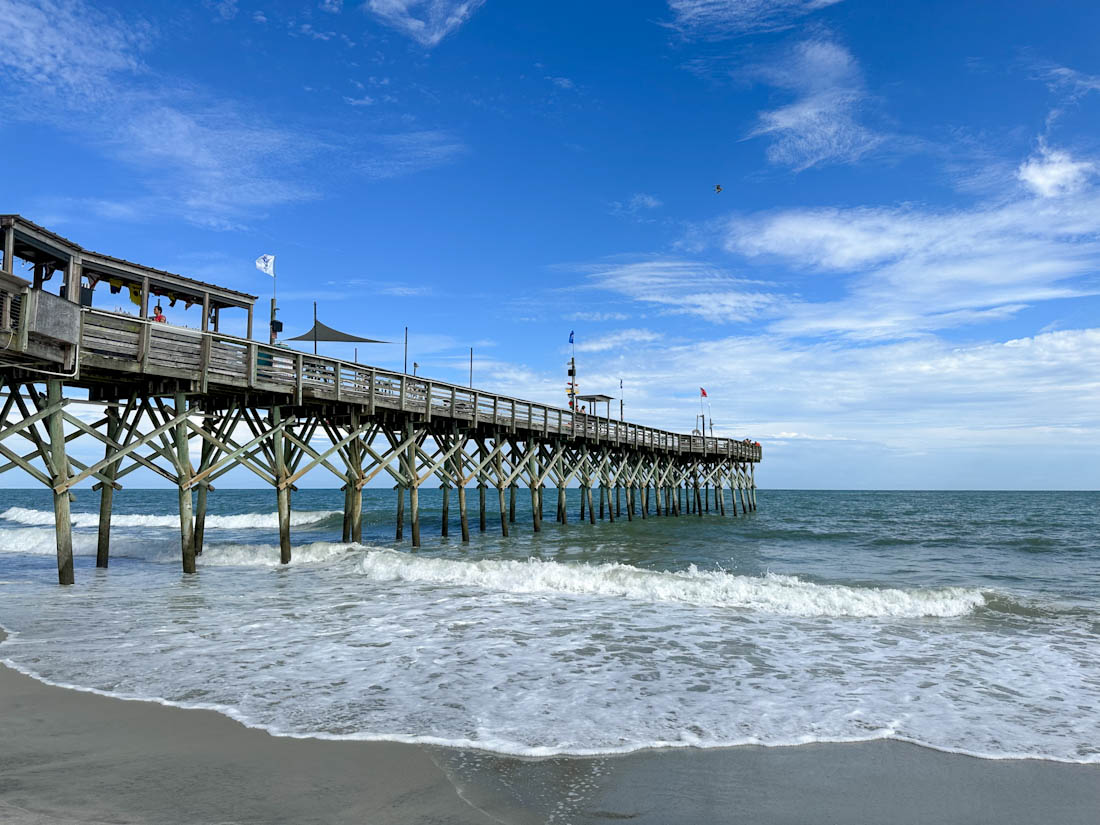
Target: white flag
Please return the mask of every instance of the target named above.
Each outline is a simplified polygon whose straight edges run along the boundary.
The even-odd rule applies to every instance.
[[[259,257],[255,263],[257,269],[274,278],[275,274],[274,265],[275,267],[275,255],[265,254]]]

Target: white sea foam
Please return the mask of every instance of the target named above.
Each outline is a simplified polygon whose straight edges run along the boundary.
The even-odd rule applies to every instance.
[[[274,567],[280,564],[279,546],[274,544],[218,543],[208,539],[204,544],[204,552],[196,559],[199,566],[245,566]],[[112,557],[132,558],[161,563],[178,563],[180,558],[180,545],[178,536],[160,535],[156,537],[126,536],[113,536],[110,551]],[[0,529],[0,553],[6,552],[40,556],[52,556],[56,554],[56,537],[53,529],[26,527],[15,529]],[[346,556],[361,546],[321,541],[294,546],[292,552],[292,564],[318,563]],[[94,556],[97,552],[97,536],[93,533],[73,533],[73,552],[75,556]]]
[[[206,530],[229,529],[269,529],[274,530],[278,529],[277,513],[246,513],[235,515],[206,515],[205,524]],[[124,514],[114,513],[111,522],[113,527],[134,527],[179,529],[179,514]],[[54,526],[54,512],[12,506],[0,514],[0,519],[29,526]],[[302,526],[319,523],[340,513],[337,511],[291,511],[291,526]],[[77,528],[97,527],[99,522],[98,513],[82,513],[72,513],[72,525]]]
[[[839,585],[817,584],[786,575],[743,576],[720,571],[700,571],[694,565],[682,572],[646,570],[624,564],[571,564],[529,559],[524,561],[502,560],[469,561],[419,557],[391,550],[373,550],[360,561],[361,571],[375,581],[402,581],[473,587],[510,593],[569,594],[623,598],[647,602],[672,602],[698,606],[743,609],[790,616],[875,617],[955,617],[965,615],[986,602],[980,590],[961,588],[910,590],[887,588],[856,588]]]

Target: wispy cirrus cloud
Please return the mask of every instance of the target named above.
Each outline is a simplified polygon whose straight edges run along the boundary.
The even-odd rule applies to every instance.
[[[786,300],[779,294],[758,290],[759,283],[734,278],[722,269],[711,264],[683,259],[653,258],[629,263],[598,264],[587,268],[593,286],[616,293],[636,301],[658,307],[667,313],[695,315],[713,323],[739,322],[774,313]]]
[[[366,147],[357,163],[358,170],[368,177],[379,179],[389,178],[437,167],[454,160],[469,151],[467,146],[448,132],[433,130],[423,130],[405,133],[372,135],[365,138]]]
[[[786,29],[808,14],[835,4],[842,0],[668,0],[668,5],[674,16],[673,26],[686,35],[702,39],[716,39],[730,36]]]
[[[576,350],[582,352],[602,352],[621,349],[625,347],[652,343],[662,339],[663,335],[654,331],[645,329],[624,329],[589,339],[581,338],[576,344]]]
[[[646,213],[658,209],[663,205],[662,201],[653,195],[645,193],[636,193],[624,201],[613,201],[610,205],[610,214],[635,220],[641,220]]]
[[[368,0],[363,8],[378,18],[384,23],[408,36],[426,48],[432,48],[439,44],[445,37],[466,23],[485,0]]]
[[[726,249],[753,265],[783,264],[796,272],[840,278],[844,294],[835,300],[791,302],[783,316],[771,322],[770,329],[778,334],[802,336],[839,335],[859,339],[894,338],[1005,319],[1034,303],[1100,293],[1095,274],[1100,267],[1100,192],[1074,177],[1082,169],[1093,168],[1092,162],[1073,160],[1068,154],[1021,167],[1037,197],[1020,193],[968,208],[937,210],[909,206],[836,209],[792,209],[752,216],[739,216],[729,222],[724,241]]]
[[[343,161],[325,167],[355,168],[355,157],[367,157],[361,168],[367,177],[391,177],[438,165],[457,155],[463,146],[443,133],[424,130],[366,138],[357,133],[347,137],[284,123],[277,124],[250,105],[161,73],[148,64],[159,36],[152,25],[120,17],[81,0],[3,0],[0,4],[0,29],[5,30],[5,48],[0,51],[0,75],[10,92],[0,102],[0,109],[9,119],[50,126],[72,135],[139,174],[122,176],[130,192],[69,201],[69,207],[88,207],[94,214],[146,218],[169,214],[212,228],[235,228],[265,209],[319,197],[318,175],[308,170],[319,158],[341,156]],[[95,42],[96,48],[74,49],[72,43]],[[63,212],[65,204],[55,197],[53,207]]]
[[[766,137],[772,139],[766,153],[771,162],[788,166],[798,171],[825,164],[855,162],[879,146],[885,138],[860,123],[860,116],[866,95],[858,63],[846,48],[829,39],[817,38],[800,42],[777,60],[751,68],[749,74],[795,97],[791,103],[761,113],[749,137]]]

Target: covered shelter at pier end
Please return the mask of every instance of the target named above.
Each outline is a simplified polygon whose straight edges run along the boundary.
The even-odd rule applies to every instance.
[[[90,250],[17,214],[0,214],[0,242],[3,246],[3,272],[18,278],[17,262],[21,262],[33,290],[58,296],[80,306],[92,307],[98,294],[119,294],[122,304],[134,304],[134,313],[118,312],[146,319],[150,318],[150,308],[161,300],[171,306],[182,303],[186,309],[197,307],[202,315],[195,327],[202,331],[220,332],[223,310],[240,309],[246,313],[246,337],[252,338],[253,312],[256,296]]]
[[[590,405],[588,414],[594,415],[598,415],[597,404],[606,404],[606,417],[611,419],[611,410],[610,403],[615,400],[612,396],[602,394],[592,394],[588,395],[581,395],[576,397],[576,401],[589,404]]]

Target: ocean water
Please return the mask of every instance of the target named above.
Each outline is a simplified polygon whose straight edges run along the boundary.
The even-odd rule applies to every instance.
[[[613,753],[656,747],[766,745],[893,738],[982,757],[1100,763],[1100,493],[850,492],[759,491],[760,511],[736,518],[715,515],[577,524],[578,496],[571,490],[569,525],[548,521],[533,535],[524,490],[511,538],[501,539],[497,519],[462,546],[453,496],[451,538],[439,537],[439,491],[421,493],[423,548],[393,542],[395,493],[376,489],[365,492],[363,545],[340,544],[342,492],[305,490],[294,494],[293,564],[280,567],[273,492],[221,490],[211,493],[206,545],[195,577],[180,573],[176,491],[125,490],[116,495],[110,570],[94,569],[97,494],[83,490],[74,505],[76,587],[58,588],[50,500],[42,491],[0,490],[0,623],[11,635],[0,648],[0,661],[52,683],[189,707],[211,708],[273,733],[294,736],[429,742],[526,756]]]

